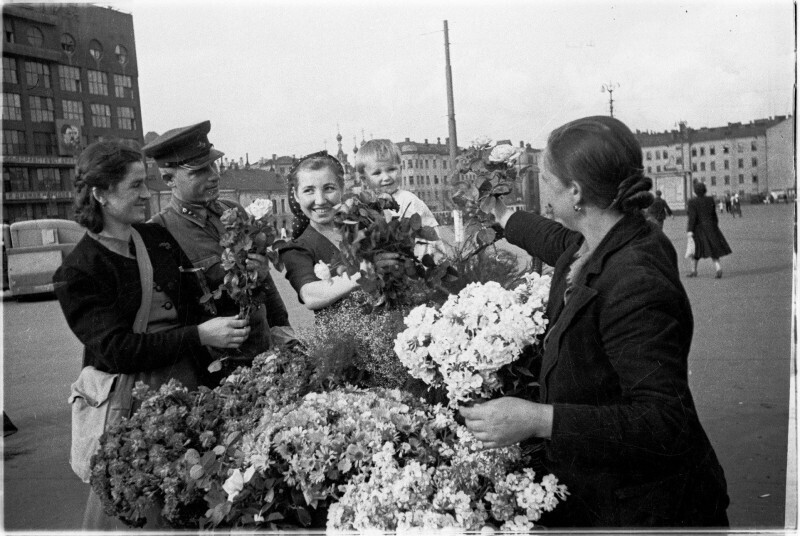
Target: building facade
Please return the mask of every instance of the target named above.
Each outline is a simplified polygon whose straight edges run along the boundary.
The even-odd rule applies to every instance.
[[[4,38],[3,47],[3,145],[3,219],[7,222],[47,218],[71,219],[75,157],[88,144],[101,139],[118,139],[137,147],[142,143],[141,109],[138,91],[138,73],[132,16],[112,9],[91,5],[65,4],[4,4],[3,9]]]
[[[694,181],[705,183],[709,195],[720,197],[736,194],[749,198],[759,198],[774,190],[794,190],[794,118],[790,116],[777,116],[772,118],[754,120],[747,124],[731,123],[723,127],[692,129],[682,122],[677,130],[658,133],[636,131],[636,135],[642,146],[645,171],[654,181],[654,187],[662,190],[668,203],[675,203],[680,209],[693,194],[692,185]]]

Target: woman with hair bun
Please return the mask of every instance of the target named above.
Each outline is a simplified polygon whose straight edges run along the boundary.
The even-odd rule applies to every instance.
[[[680,280],[677,253],[667,237],[646,222],[641,210],[652,202],[651,180],[642,174],[642,149],[629,128],[614,118],[599,116],[574,120],[550,133],[540,176],[551,202],[556,221],[529,212],[509,212],[500,201],[494,213],[508,240],[555,268],[547,310],[550,325],[544,340],[539,401],[504,397],[460,409],[467,426],[487,448],[511,445],[530,438],[544,438],[544,466],[568,486],[570,497],[540,522],[548,527],[727,527],[727,487],[722,469],[699,420],[688,384],[688,358],[693,329],[691,306]]]
[[[156,389],[174,377],[191,391],[199,385],[213,383],[206,368],[213,360],[205,347],[238,348],[250,332],[247,321],[231,317],[220,317],[201,322],[205,314],[199,303],[200,288],[191,278],[181,278],[181,267],[192,268],[191,263],[172,236],[161,225],[144,223],[146,206],[150,195],[146,185],[146,172],[141,153],[119,142],[96,142],[86,148],[78,158],[75,181],[75,219],[88,230],[54,275],[55,292],[69,327],[84,346],[81,374],[72,387],[72,403],[79,408],[94,401],[110,401],[105,427],[111,424],[112,415],[127,417],[136,409],[130,391],[138,380]],[[108,530],[123,527],[122,523],[106,515],[97,492],[91,489],[84,516],[83,529]],[[89,458],[98,445],[89,438],[76,444],[74,428],[71,460],[73,469],[85,482],[89,482]],[[153,523],[158,527],[157,512],[148,512],[154,516]]]

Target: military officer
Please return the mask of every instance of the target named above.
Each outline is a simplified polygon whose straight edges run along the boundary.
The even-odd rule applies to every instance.
[[[185,252],[196,268],[202,269],[209,288],[213,291],[222,283],[225,273],[221,263],[221,254],[224,249],[219,243],[221,235],[226,231],[219,218],[226,209],[239,205],[231,201],[219,199],[219,175],[216,162],[224,153],[214,148],[207,136],[210,130],[210,120],[193,125],[169,130],[143,147],[144,154],[156,160],[162,178],[172,192],[170,204],[150,220],[167,228]],[[267,349],[271,343],[270,330],[278,343],[293,338],[286,308],[268,272],[264,281],[267,292],[267,305],[250,318],[251,336],[241,349],[251,357]],[[216,302],[217,315],[235,315],[239,307],[224,293],[223,298]],[[266,263],[267,259],[261,255],[250,254],[251,263]]]

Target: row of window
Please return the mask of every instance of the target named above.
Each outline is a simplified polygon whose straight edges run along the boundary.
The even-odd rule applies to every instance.
[[[645,156],[646,160],[651,160],[668,159],[668,150],[656,150],[654,151],[646,151]],[[692,156],[706,156],[706,149],[703,145],[699,147],[692,147],[691,152]],[[744,152],[746,145],[742,142],[737,142],[737,149],[739,153]],[[716,147],[712,145],[708,147],[708,154],[712,156],[716,154]],[[755,140],[750,142],[751,151],[758,151],[758,145]],[[722,145],[723,154],[730,154],[730,147],[727,145]],[[680,153],[680,146],[675,150]]]
[[[404,185],[415,185],[415,177],[416,179],[416,184],[421,186],[426,185],[431,186],[431,180],[430,176],[423,176],[420,175],[416,176],[403,177]],[[437,175],[433,175],[433,185],[439,185],[439,179]]]
[[[8,167],[3,167],[3,187],[5,192],[41,191],[52,190],[71,191],[73,187],[74,169],[70,168],[42,168]]]
[[[440,169],[447,169],[447,160],[442,160],[414,159],[409,159],[401,162],[401,168],[404,169],[429,169],[429,165],[433,169],[437,169],[436,165],[438,161],[440,164]]]
[[[31,122],[54,122],[53,98],[30,95],[28,98]],[[20,95],[13,93],[3,93],[2,120],[22,120],[23,115]],[[111,108],[108,104],[90,103],[91,125],[98,128],[112,128]],[[137,130],[135,109],[127,106],[116,106],[116,113],[117,122],[116,128],[124,130]],[[82,102],[62,99],[63,118],[73,120],[84,126],[84,111]]]
[[[37,87],[48,89],[52,88],[51,72],[48,64],[32,61],[24,61],[25,73],[25,82],[29,90]],[[60,90],[81,93],[83,86],[81,76],[81,68],[59,64],[58,69]],[[88,92],[93,95],[109,96],[108,73],[87,68]],[[114,95],[119,98],[134,99],[133,82],[132,78],[127,75],[113,74]],[[15,58],[3,57],[3,83],[14,84],[19,84],[17,68],[17,62]]]
[[[35,26],[29,26],[26,30],[26,41],[27,45],[37,48],[42,48],[44,45],[44,36],[40,29]],[[68,33],[63,33],[61,37],[61,49],[67,56],[72,57],[76,48],[76,42],[74,37]],[[97,62],[103,57],[104,49],[101,43],[96,39],[90,39],[88,50],[90,56]],[[4,21],[4,33],[5,41],[12,44],[16,43],[16,35],[13,23],[11,19],[6,18]],[[125,66],[128,61],[128,51],[123,45],[117,44],[114,47],[114,53],[119,64]]]
[[[723,178],[724,185],[729,186],[731,183],[731,176],[726,174]],[[738,184],[745,184],[745,174],[738,174]],[[751,184],[758,184],[758,174],[751,174]],[[710,176],[710,186],[717,186],[717,176]],[[700,177],[699,180],[702,184],[706,182],[706,177]]]
[[[692,171],[706,171],[706,162],[700,162],[698,167],[698,163],[692,163]],[[751,167],[758,167],[758,159],[755,157],[751,157]],[[709,171],[716,171],[716,161],[709,162]],[[738,169],[744,169],[744,159],[740,158],[738,161]],[[727,159],[723,161],[723,166],[725,170],[730,169],[730,163]],[[660,165],[655,165],[656,172],[662,172],[662,166]],[[653,173],[653,166],[647,166],[647,173]]]

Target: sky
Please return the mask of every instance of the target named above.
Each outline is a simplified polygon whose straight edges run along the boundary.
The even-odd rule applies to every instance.
[[[478,136],[525,142],[542,149],[551,130],[578,117],[609,113],[609,93],[601,91],[604,84],[613,87],[614,115],[635,130],[665,131],[684,121],[694,128],[718,126],[772,116],[792,114],[795,76],[794,15],[792,0],[619,2],[576,0],[475,2],[455,1],[341,0],[337,2],[272,0],[187,1],[183,0],[122,0],[110,5],[133,15],[144,133],[211,120],[210,140],[229,157],[269,158],[273,154],[299,156],[322,149],[337,152],[336,132],[342,132],[344,150],[351,155],[354,144],[373,137],[430,142],[448,137],[443,20],[448,21],[458,145],[464,146]]]

